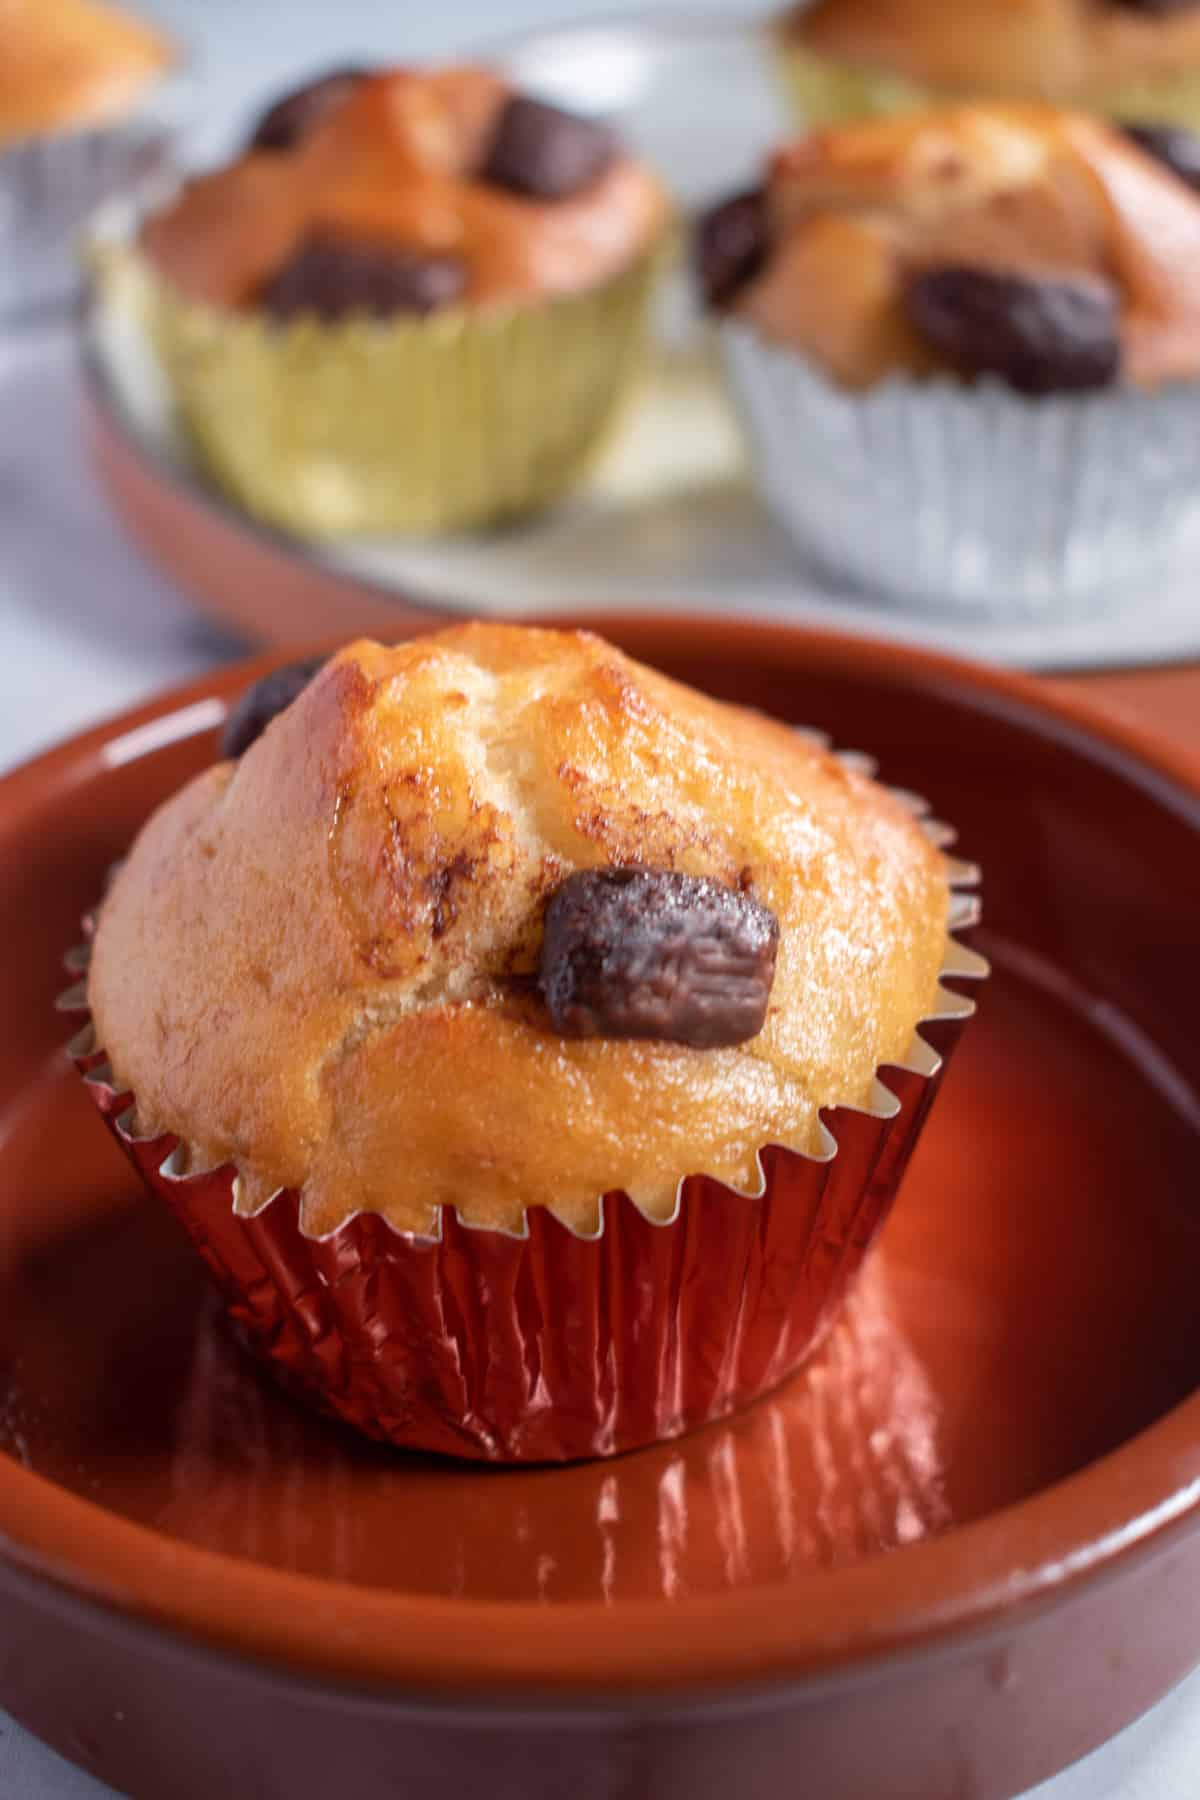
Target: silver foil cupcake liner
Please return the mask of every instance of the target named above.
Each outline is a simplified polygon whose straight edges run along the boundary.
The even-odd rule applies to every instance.
[[[721,326],[723,360],[745,428],[761,494],[771,513],[806,556],[871,593],[918,607],[1051,618],[1111,610],[1130,596],[1130,584],[1176,558],[1200,530],[1200,486],[1195,473],[1196,440],[1200,432],[1200,383],[1178,384],[1153,392],[1125,388],[1085,395],[1028,398],[999,383],[891,378],[866,394],[840,389],[794,349],[769,344],[739,320]]]
[[[134,114],[118,122],[23,139],[0,152],[0,321],[9,322],[68,307],[78,297],[84,281],[78,242],[94,210],[119,195],[143,193],[169,178],[176,171],[175,149],[186,110],[190,81],[185,74],[164,77]]]

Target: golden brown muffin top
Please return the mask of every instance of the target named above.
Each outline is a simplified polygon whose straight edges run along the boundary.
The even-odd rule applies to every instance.
[[[788,10],[781,23],[783,36],[819,54],[900,75],[917,82],[967,93],[1039,97],[1066,102],[1148,77],[1177,74],[1190,65],[1200,69],[1200,3],[1138,4],[1138,0],[814,0],[813,4]]]
[[[949,912],[945,861],[901,803],[787,726],[701,696],[633,662],[594,635],[469,624],[389,649],[361,641],[341,651],[241,757],[201,773],[145,826],[102,906],[89,977],[89,1005],[119,1082],[136,1092],[139,1129],[179,1134],[203,1164],[234,1160],[242,1175],[241,1206],[251,1210],[281,1186],[302,1190],[305,1228],[323,1234],[360,1209],[378,1210],[400,1229],[426,1230],[443,1202],[471,1222],[519,1229],[526,1207],[543,1203],[576,1228],[593,1228],[601,1194],[623,1188],[655,1216],[669,1216],[681,1176],[705,1171],[744,1188],[757,1185],[756,1152],[768,1142],[815,1149],[821,1106],[863,1103],[879,1065],[904,1056],[936,993]],[[631,863],[715,878],[764,902],[779,920],[778,962],[765,1028],[737,1047],[702,1050],[667,1041],[560,1037],[533,983],[548,898],[570,872]]]
[[[0,143],[117,121],[134,109],[148,86],[164,73],[175,57],[166,37],[122,11],[90,0],[0,0]]]
[[[728,304],[768,338],[803,350],[848,388],[866,388],[891,373],[971,372],[955,361],[952,317],[949,336],[931,332],[915,297],[944,271],[976,271],[1008,280],[1019,298],[1046,282],[1082,296],[1087,323],[1096,314],[1111,337],[1109,376],[1147,387],[1200,373],[1200,197],[1118,131],[1095,119],[1030,103],[1004,106],[963,105],[885,119],[865,120],[816,133],[781,150],[770,164],[762,203],[764,244],[755,266]]]
[[[168,210],[146,224],[142,242],[161,270],[192,298],[224,306],[250,307],[261,301],[294,256],[312,241],[367,245],[462,261],[463,281],[453,298],[473,305],[575,293],[612,278],[652,246],[667,224],[666,196],[651,171],[619,149],[576,191],[545,198],[486,176],[487,159],[514,93],[499,77],[483,69],[463,67],[424,72],[396,69],[362,76],[285,151],[252,148],[229,167],[191,182]]]

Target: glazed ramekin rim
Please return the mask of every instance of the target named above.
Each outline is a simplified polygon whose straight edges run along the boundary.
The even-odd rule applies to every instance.
[[[778,1587],[766,1585],[674,1602],[541,1607],[414,1596],[299,1575],[187,1545],[76,1496],[6,1458],[0,1459],[0,1532],[5,1556],[62,1587],[187,1638],[323,1682],[496,1696],[541,1691],[586,1702],[616,1690],[682,1694],[797,1682],[854,1683],[897,1659],[948,1654],[961,1634],[986,1635],[1024,1609],[1066,1600],[1200,1525],[1200,1392],[1195,1392],[1161,1419],[1074,1475],[1010,1507],[906,1550],[794,1584],[805,1606],[780,1606]],[[773,663],[857,667],[898,686],[916,677],[1109,769],[1200,834],[1200,762],[1077,697],[1046,690],[1026,676],[880,640],[775,623],[646,613],[556,621],[624,634],[633,655],[669,636],[722,653],[754,647]],[[180,719],[174,742],[211,728],[221,702],[280,659],[276,653],[190,684],[59,746],[0,780],[0,825],[37,815],[53,791],[96,778],[108,747],[167,718]]]

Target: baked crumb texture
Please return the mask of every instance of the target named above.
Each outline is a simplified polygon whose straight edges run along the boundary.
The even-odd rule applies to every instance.
[[[86,989],[97,1035],[121,1084],[137,1095],[137,1132],[177,1134],[191,1167],[235,1165],[238,1210],[253,1213],[281,1188],[299,1190],[304,1232],[323,1236],[360,1210],[381,1213],[397,1230],[432,1231],[444,1205],[469,1224],[521,1230],[527,1208],[544,1205],[576,1232],[596,1229],[601,1195],[622,1189],[652,1218],[671,1216],[682,1176],[703,1172],[751,1192],[759,1186],[758,1150],[769,1143],[817,1152],[822,1107],[867,1105],[879,1066],[905,1058],[919,1021],[933,1009],[947,942],[947,862],[902,801],[789,727],[704,697],[639,665],[592,635],[471,624],[390,648],[363,641],[344,648],[236,763],[217,763],[163,805],[142,831],[101,907]],[[561,1038],[554,1031],[534,983],[547,898],[570,871],[630,863],[709,876],[755,895],[780,921],[777,970],[765,1029],[742,1046],[705,1051],[667,1042]]]
[[[414,256],[461,260],[463,281],[453,297],[466,306],[508,305],[577,294],[605,284],[650,252],[666,229],[669,208],[663,186],[643,163],[619,151],[574,193],[537,197],[490,177],[485,158],[513,91],[496,74],[470,66],[425,71],[391,68],[360,77],[346,96],[285,154],[253,148],[227,166],[189,182],[173,204],[147,221],[140,241],[151,262],[185,298],[221,308],[253,310],[268,295],[276,278],[306,244],[395,246]]]
[[[134,110],[147,90],[175,61],[175,51],[165,36],[122,9],[86,0],[0,0],[0,40],[4,44],[0,65],[0,146],[34,136],[59,133],[118,122]]]
[[[1103,296],[1114,314],[1120,380],[1145,388],[1200,375],[1200,196],[1118,129],[1091,117],[1032,103],[960,105],[831,127],[782,148],[770,163],[753,227],[761,238],[743,258],[747,273],[727,299],[728,308],[773,342],[796,347],[849,389],[868,388],[892,373],[920,376],[955,370],[914,323],[908,296],[923,276],[951,266],[1017,280],[1073,283]]]

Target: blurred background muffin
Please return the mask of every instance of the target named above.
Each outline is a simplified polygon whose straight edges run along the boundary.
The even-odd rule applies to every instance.
[[[174,52],[163,34],[125,13],[92,0],[3,0],[0,12],[5,54],[0,68],[0,144],[7,146],[23,138],[74,131],[127,118],[174,60]]]
[[[231,165],[189,183],[173,203],[146,223],[130,256],[116,259],[127,276],[131,265],[185,426],[211,476],[256,516],[300,534],[379,533],[480,525],[545,504],[567,488],[599,441],[636,369],[648,301],[667,232],[669,208],[656,176],[624,150],[608,126],[541,104],[481,67],[434,70],[337,68],[271,103]]]
[[[1090,598],[1167,548],[1195,514],[1194,445],[1200,394],[1200,200],[1189,185],[1099,119],[1034,104],[962,107],[835,127],[787,146],[772,159],[764,185],[710,214],[697,241],[698,270],[709,302],[724,319],[723,342],[766,499],[792,535],[827,562],[886,593],[927,595],[957,605],[1056,607]]]
[[[954,98],[1040,98],[1130,119],[1200,125],[1200,7],[1195,0],[950,0],[815,0],[789,8],[776,23],[775,40],[787,86],[805,121],[817,124],[865,113],[895,112]]]
[[[120,9],[88,0],[0,0],[0,314],[16,315],[66,301],[79,287],[74,237],[94,207],[109,196],[158,175],[168,168],[172,135],[167,77],[175,70],[179,53],[164,34]]]

